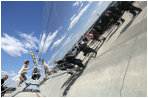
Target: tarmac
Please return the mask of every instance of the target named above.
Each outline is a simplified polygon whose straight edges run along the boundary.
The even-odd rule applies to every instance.
[[[79,54],[78,58],[83,59],[83,65],[84,63],[87,67],[83,70],[76,72],[72,75],[66,74],[50,79],[49,79],[43,84],[39,87],[40,93],[23,92],[16,95],[16,97],[40,97],[60,97],[64,96],[69,97],[146,97],[147,95],[147,3],[146,1],[142,1],[140,2],[138,1],[133,4],[136,6],[142,8],[142,12],[136,17],[132,20],[132,14],[125,12],[123,16],[122,16],[125,21],[123,24],[118,27],[113,26],[113,27],[107,30],[104,34],[107,38],[104,42],[99,43],[99,42],[92,45],[91,46],[98,50],[98,53],[96,57],[91,56],[85,57],[84,58],[83,53]]]

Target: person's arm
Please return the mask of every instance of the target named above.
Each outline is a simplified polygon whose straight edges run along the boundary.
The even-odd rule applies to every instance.
[[[31,69],[29,68],[23,68],[26,70]]]
[[[25,65],[23,65],[23,70],[27,70],[31,68],[25,68]]]
[[[21,73],[26,73],[26,71],[22,71]]]

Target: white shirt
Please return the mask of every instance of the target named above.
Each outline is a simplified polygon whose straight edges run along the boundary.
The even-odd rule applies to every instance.
[[[24,64],[19,72],[18,71],[19,74],[26,73],[27,68],[28,70],[27,65]]]

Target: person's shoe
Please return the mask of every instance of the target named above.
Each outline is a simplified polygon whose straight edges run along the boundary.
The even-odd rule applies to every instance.
[[[86,56],[88,54],[85,53],[82,55]]]
[[[68,72],[68,74],[73,75],[73,72]]]
[[[102,40],[105,41],[107,39],[105,38]]]
[[[140,14],[142,10],[143,9],[139,9],[138,15],[139,14]]]
[[[25,82],[26,85],[29,85],[29,83]]]
[[[117,25],[119,26],[120,24],[118,21]]]
[[[84,69],[87,67],[84,66],[80,68]]]
[[[95,51],[95,59],[97,55],[97,51]]]
[[[125,20],[121,18],[122,24],[123,24]]]
[[[135,15],[134,13],[132,18],[133,18],[137,15],[136,14]]]
[[[116,23],[114,24],[118,26],[121,24],[118,22]]]

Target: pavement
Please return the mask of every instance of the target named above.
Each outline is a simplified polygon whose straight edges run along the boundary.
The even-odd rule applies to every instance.
[[[47,80],[46,82],[39,87],[40,93],[20,93],[15,97],[19,97],[21,96],[26,97],[30,96],[31,97],[35,96],[46,97],[60,97],[64,96],[69,97],[146,97],[147,95],[147,2],[145,1],[138,1],[133,4],[136,6],[142,8],[142,12],[136,17],[132,20],[132,14],[128,13],[129,12],[124,13],[123,17],[126,21],[119,27],[115,27],[115,26],[107,30],[104,34],[107,38],[105,41],[106,42],[96,43],[90,46],[95,48],[99,51],[95,59],[92,55],[92,57],[90,57],[91,55],[85,58],[81,52],[78,57],[78,58],[83,59],[83,64],[88,67],[86,67],[85,70],[81,70],[77,72],[75,72],[72,76],[68,74],[65,74],[61,76]]]

